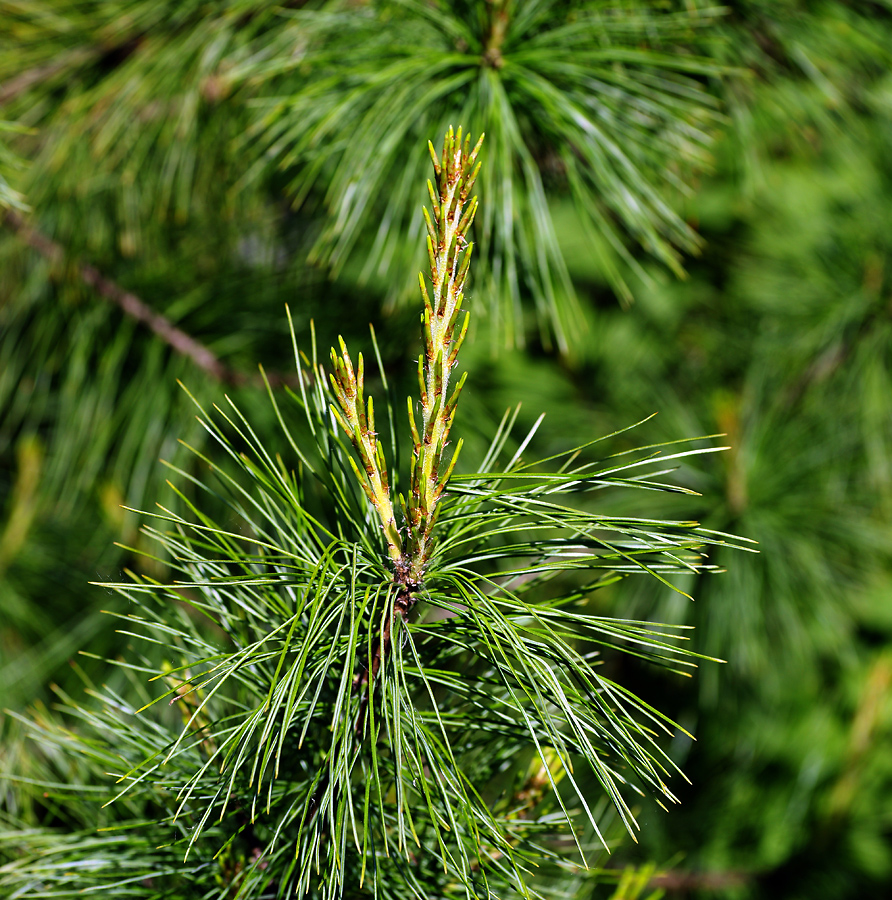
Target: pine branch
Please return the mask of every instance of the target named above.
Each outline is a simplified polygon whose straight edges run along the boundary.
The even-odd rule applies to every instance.
[[[340,354],[331,348],[332,373],[330,378],[339,404],[331,411],[356,449],[365,474],[350,460],[355,476],[381,521],[394,571],[394,599],[392,609],[385,609],[379,636],[375,639],[370,664],[359,672],[353,681],[353,691],[362,695],[353,730],[358,737],[365,733],[368,709],[378,673],[391,648],[394,619],[399,615],[405,622],[415,604],[432,547],[432,533],[438,504],[461,449],[461,440],[444,475],[440,477],[441,463],[464,378],[447,401],[449,379],[470,320],[467,312],[459,333],[456,329],[472,248],[465,239],[476,212],[477,199],[467,202],[481,165],[475,164],[483,139],[482,135],[472,151],[468,135],[462,144],[462,128],[456,133],[449,128],[440,159],[429,142],[438,188],[428,181],[434,219],[424,209],[432,291],[429,295],[422,273],[418,275],[425,306],[423,316],[425,348],[418,361],[422,429],[419,434],[410,397],[408,408],[413,444],[409,502],[399,497],[408,536],[405,547],[395,520],[386,464],[375,430],[373,401],[363,399],[364,361],[360,353],[355,371],[347,348],[340,338]]]
[[[361,234],[375,234],[363,271],[389,275],[392,302],[410,299],[412,257],[404,251],[414,207],[412,187],[422,170],[421,136],[455,118],[487,133],[489,149],[480,177],[488,198],[478,232],[485,300],[500,338],[511,345],[525,342],[527,324],[517,313],[532,298],[544,342],[583,352],[585,325],[548,194],[572,200],[577,212],[579,236],[621,298],[630,300],[629,270],[647,277],[634,244],[680,275],[685,254],[698,252],[701,239],[678,212],[672,198],[686,188],[681,173],[710,165],[708,146],[719,123],[718,102],[704,86],[705,78],[725,72],[714,58],[699,56],[724,11],[678,4],[639,4],[475,2],[437,3],[330,4],[321,15],[307,9],[287,17],[274,39],[233,71],[233,81],[255,92],[254,121],[244,136],[244,152],[263,152],[245,178],[246,184],[273,166],[283,170],[296,207],[314,195],[324,172],[329,221],[314,249],[314,258],[338,271],[357,254]],[[366,147],[376,146],[378,155],[371,166]]]
[[[90,287],[103,299],[117,306],[129,317],[145,325],[176,352],[190,359],[214,380],[232,386],[251,384],[262,385],[260,376],[252,376],[226,365],[206,346],[175,325],[131,292],[123,288],[89,263],[75,263],[71,269],[81,282]],[[22,215],[13,210],[6,210],[2,221],[17,233],[25,243],[35,249],[54,265],[64,265],[69,256],[62,246],[29,224]],[[272,386],[286,385],[298,387],[296,377],[268,371],[265,376]]]
[[[61,53],[51,62],[29,68],[3,83],[0,89],[0,106],[4,105],[13,101],[21,94],[63,72],[69,68],[73,68],[81,64],[111,52],[110,48],[96,48],[76,48],[66,53]]]
[[[89,735],[77,746],[94,765],[93,784],[114,771],[118,780],[107,806],[119,827],[152,834],[151,851],[131,844],[136,880],[163,873],[211,897],[310,896],[334,900],[361,890],[405,900],[463,892],[469,896],[531,896],[531,866],[561,866],[574,845],[585,867],[608,843],[604,814],[611,805],[630,835],[638,829],[628,791],[675,799],[666,782],[676,766],[656,738],[678,726],[604,673],[597,660],[603,646],[686,675],[697,655],[684,647],[681,628],[593,615],[590,594],[637,572],[660,579],[711,569],[700,548],[729,545],[727,538],[691,522],[612,516],[591,508],[587,495],[610,488],[687,492],[659,480],[667,463],[709,450],[656,446],[591,460],[593,441],[532,463],[523,459],[535,427],[503,466],[498,463],[512,424],[510,417],[499,428],[479,472],[455,474],[445,455],[460,389],[453,372],[469,317],[460,319],[471,248],[466,239],[477,205],[471,197],[479,148],[450,128],[434,166],[428,229],[431,286],[422,281],[424,350],[418,361],[420,399],[410,407],[411,457],[408,495],[393,503],[398,472],[388,468],[377,429],[391,428],[395,458],[398,445],[391,407],[378,417],[365,391],[365,362],[340,343],[327,378],[313,346],[309,358],[295,349],[298,391],[268,395],[284,439],[273,450],[232,401],[198,417],[218,455],[199,455],[205,475],[175,468],[189,490],[175,487],[182,513],[164,507],[146,517],[145,535],[162,543],[170,572],[167,584],[137,575],[111,587],[129,600],[117,616],[137,643],[117,665],[130,680],[126,697],[93,688],[98,706],[65,705]],[[115,891],[123,883],[111,841],[103,832],[95,868],[77,868],[81,836],[54,856],[54,889]],[[45,859],[37,856],[16,867],[9,882],[18,888]],[[526,779],[504,781],[516,759],[529,760]],[[449,615],[411,616],[421,599]],[[203,499],[226,510],[223,526],[208,515]],[[30,234],[51,258],[62,258],[56,244]],[[46,733],[57,745],[70,735]]]
[[[712,891],[728,891],[745,887],[751,884],[754,879],[753,873],[735,870],[706,872],[689,872],[674,870],[670,870],[654,875],[649,882],[650,886],[654,888],[660,888],[680,894],[685,895],[691,892]]]

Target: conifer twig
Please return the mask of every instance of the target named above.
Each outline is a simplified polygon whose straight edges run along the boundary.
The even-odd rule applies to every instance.
[[[73,270],[81,282],[94,289],[99,296],[116,305],[128,316],[145,325],[176,352],[188,358],[214,379],[225,384],[237,386],[260,380],[252,378],[245,373],[226,365],[206,346],[175,325],[167,318],[153,309],[136,295],[125,289],[89,263],[75,263]],[[23,216],[12,210],[6,210],[2,220],[17,233],[21,239],[55,265],[62,265],[68,258],[68,254],[62,246],[29,224]],[[265,376],[271,385],[296,383],[296,378],[268,371]]]
[[[332,347],[331,356],[333,371],[330,378],[341,411],[332,405],[332,413],[355,447],[363,464],[365,475],[361,473],[352,457],[348,457],[358,482],[380,516],[391,559],[397,565],[402,558],[402,542],[397,528],[390,496],[390,489],[386,463],[375,429],[373,400],[369,396],[366,404],[363,394],[364,384],[364,357],[359,353],[355,372],[350,356],[343,339],[339,337],[340,355]]]

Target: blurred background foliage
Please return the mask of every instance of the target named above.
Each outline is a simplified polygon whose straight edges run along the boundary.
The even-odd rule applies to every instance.
[[[641,845],[620,847],[609,866],[656,864],[635,890],[681,897],[830,898],[881,896],[892,884],[892,228],[892,4],[745,0],[716,8],[705,3],[495,2],[289,3],[134,0],[0,0],[0,414],[0,689],[3,707],[50,717],[51,683],[78,694],[77,651],[113,658],[124,641],[102,611],[116,601],[89,581],[119,580],[125,566],[156,575],[164,566],[113,544],[141,547],[136,509],[176,503],[158,457],[186,466],[176,441],[202,442],[179,378],[203,401],[231,391],[261,429],[269,416],[255,374],[258,361],[285,380],[292,376],[284,304],[305,336],[312,318],[323,348],[340,332],[356,347],[374,321],[385,365],[396,381],[411,377],[418,314],[403,304],[419,261],[424,144],[450,122],[488,133],[481,193],[462,431],[469,465],[507,407],[522,399],[521,423],[549,413],[538,443],[557,449],[660,412],[639,429],[635,441],[725,432],[732,449],[681,474],[702,496],[643,508],[756,538],[762,553],[716,559],[729,570],[683,586],[697,602],[646,584],[613,592],[610,613],[694,624],[697,649],[729,663],[703,666],[689,685],[631,669],[623,675],[698,738],[677,737],[672,751],[691,781],[673,810],[643,809]],[[9,778],[38,766],[9,717],[2,726],[0,801],[7,830],[47,820],[47,802]],[[90,678],[106,677],[100,661],[80,658]],[[369,159],[366,149],[383,141],[388,153]]]

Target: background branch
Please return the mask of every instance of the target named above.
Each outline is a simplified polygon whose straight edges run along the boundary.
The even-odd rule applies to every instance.
[[[250,376],[223,363],[212,350],[176,326],[167,318],[153,309],[133,293],[126,290],[89,263],[76,263],[72,269],[81,282],[94,289],[100,297],[116,305],[127,315],[145,325],[176,352],[187,357],[215,380],[228,385],[238,386],[249,383],[262,384],[258,376]],[[63,247],[30,225],[23,216],[13,210],[6,210],[3,220],[25,242],[54,264],[63,264],[69,256]],[[297,377],[275,372],[266,372],[271,387],[285,384],[298,385]]]
[[[650,881],[651,886],[682,894],[694,891],[725,891],[735,888],[740,888],[749,884],[752,878],[751,874],[741,871],[690,872],[671,870],[655,875]]]

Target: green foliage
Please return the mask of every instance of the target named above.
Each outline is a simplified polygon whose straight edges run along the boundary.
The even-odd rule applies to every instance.
[[[0,392],[0,501],[11,511],[20,442],[40,441],[43,463],[27,528],[15,539],[21,550],[1,574],[10,612],[0,638],[9,658],[2,669],[13,706],[41,692],[73,649],[71,628],[92,621],[97,644],[114,645],[95,607],[83,615],[82,581],[144,564],[110,548],[116,537],[133,544],[134,515],[120,513],[120,503],[142,508],[166,493],[151,464],[159,456],[187,464],[174,450],[183,405],[174,383],[191,371],[188,363],[105,302],[110,295],[84,283],[81,265],[87,263],[204,345],[221,362],[226,378],[242,386],[259,358],[273,371],[289,366],[279,339],[281,307],[291,301],[299,329],[313,316],[326,339],[361,328],[388,300],[408,295],[418,263],[417,192],[426,138],[457,118],[489,132],[489,151],[479,178],[491,201],[479,226],[477,309],[487,312],[491,340],[525,342],[531,300],[544,337],[553,331],[579,354],[585,340],[552,218],[551,199],[572,192],[597,230],[646,238],[667,259],[696,238],[654,191],[664,178],[699,162],[716,105],[700,84],[699,41],[716,17],[685,7],[668,16],[655,7],[588,4],[443,4],[435,11],[423,4],[312,5],[297,11],[245,0],[207,5],[136,0],[99,0],[89,3],[0,3],[0,117],[18,125],[2,136],[27,167],[0,171],[28,202],[32,216],[0,234],[0,330],[3,334]],[[401,366],[402,317],[392,311],[381,333],[385,366]],[[293,160],[266,151],[272,112],[276,128],[296,129]],[[419,93],[440,98],[405,122],[387,84],[419,100]],[[365,157],[375,109],[387,134],[377,159]],[[575,62],[569,68],[552,49],[562,40],[573,41]],[[348,259],[357,261],[333,288],[326,277]],[[593,112],[587,83],[610,86]],[[590,253],[612,257],[604,237],[587,242]],[[207,398],[204,374],[188,377],[197,396]],[[300,215],[283,215],[282,193],[292,205],[301,199]],[[362,189],[347,203],[351,167]],[[326,268],[306,266],[310,251]],[[58,575],[42,587],[47,569]],[[355,285],[360,269],[371,279]]]
[[[2,137],[3,132],[21,133],[27,130],[15,123],[0,120],[0,210],[7,208],[13,208],[24,211],[27,207],[21,194],[10,186],[8,179],[14,177],[23,165],[22,160],[9,150]]]
[[[2,724],[0,779],[5,859],[15,860],[27,832],[34,848],[57,848],[57,877],[73,871],[73,857],[158,860],[184,871],[180,849],[155,850],[175,837],[150,826],[170,799],[147,791],[98,811],[112,765],[74,751],[92,728],[41,704],[53,682],[83,710],[81,679],[67,662],[81,646],[102,659],[79,657],[91,690],[138,707],[152,699],[143,674],[110,667],[126,640],[100,608],[136,613],[123,596],[85,589],[85,581],[123,581],[123,568],[165,584],[175,577],[121,505],[145,509],[155,501],[190,521],[189,505],[163,483],[157,456],[173,461],[178,488],[227,531],[236,517],[191,478],[210,483],[201,458],[176,447],[177,435],[203,454],[207,440],[174,382],[180,377],[206,409],[218,395],[216,380],[80,277],[88,263],[209,348],[223,365],[229,393],[265,445],[276,446],[281,432],[270,404],[258,402],[254,364],[262,359],[289,428],[308,438],[280,391],[289,362],[280,331],[286,301],[303,346],[314,316],[320,344],[369,348],[365,323],[374,321],[380,360],[364,376],[381,420],[384,370],[399,432],[406,393],[417,394],[404,338],[417,330],[405,305],[422,252],[423,222],[414,212],[426,138],[453,119],[487,132],[474,280],[467,298],[475,320],[461,351],[466,381],[456,426],[465,442],[451,488],[484,457],[505,406],[523,400],[501,458],[510,460],[543,409],[549,414],[530,446],[543,457],[661,411],[631,433],[654,445],[687,434],[727,432],[728,454],[684,458],[676,480],[701,495],[629,490],[575,493],[561,501],[611,516],[685,518],[759,539],[760,555],[709,553],[729,573],[673,576],[697,603],[648,577],[596,590],[587,614],[694,624],[700,650],[730,660],[683,681],[621,653],[598,669],[683,725],[698,741],[677,734],[664,748],[694,782],[672,788],[682,803],[666,812],[626,792],[641,827],[639,848],[622,839],[603,805],[593,812],[614,854],[600,858],[590,829],[579,840],[617,896],[831,900],[886,895],[891,877],[888,690],[890,453],[889,298],[890,21],[888,3],[735,1],[715,16],[701,2],[670,6],[594,3],[511,4],[499,54],[485,52],[500,20],[495,3],[264,6],[253,3],[0,2],[0,119],[27,130],[4,132],[0,175],[31,207],[23,230],[7,215],[0,234],[0,704],[20,712],[30,703],[44,733],[40,751],[11,715]],[[612,175],[585,162],[594,152],[576,126],[560,117],[567,103],[596,105],[609,119],[588,118],[640,168],[640,184],[655,188],[703,251],[680,284],[640,244],[627,207],[610,208]],[[354,162],[357,189],[378,177],[356,141],[374,108],[393,122],[390,169],[355,224],[346,197]],[[585,873],[542,863],[531,884],[548,896],[608,897]],[[610,25],[609,41],[592,52],[583,27],[572,54],[559,44],[521,68],[527,35],[545,43],[587,18]],[[690,89],[667,122],[646,115],[646,102],[680,77]],[[446,88],[413,122],[382,100],[384,79],[407,99]],[[387,435],[382,447],[405,495],[412,437],[403,433],[397,461]],[[522,754],[492,784],[533,780],[542,763]],[[141,714],[161,715],[170,741],[183,729],[184,699]],[[253,844],[237,837],[216,874],[250,866]],[[583,184],[602,178],[579,210],[560,154],[579,167]],[[93,831],[120,818],[141,824],[98,847]],[[467,48],[424,16],[436,9],[470,36]],[[265,143],[273,129],[293,129],[301,149]],[[622,279],[636,298],[629,310],[618,310],[613,288]],[[551,328],[572,350],[560,358],[544,345]],[[523,32],[522,9],[544,11],[538,30]],[[585,83],[554,72],[584,58]],[[569,571],[544,585],[556,596],[571,589]],[[555,87],[555,102],[539,103],[536,76]],[[443,67],[403,78],[423,56]],[[499,245],[494,236],[504,225],[524,246]],[[630,433],[618,433],[608,453],[632,448]],[[682,145],[688,126],[715,140]],[[490,118],[470,121],[461,112],[472,101]],[[540,226],[552,228],[553,245],[531,241]],[[359,33],[373,43],[337,55]],[[38,247],[42,236],[60,248],[51,259]],[[517,265],[516,290],[507,283],[510,253]],[[310,141],[320,127],[342,142]],[[690,246],[657,230],[676,252]],[[631,261],[609,246],[617,234]],[[709,147],[715,174],[701,174]]]
[[[661,410],[655,437],[693,430],[725,431],[733,450],[691,478],[708,502],[685,509],[710,526],[759,538],[760,556],[714,557],[729,574],[685,583],[698,603],[688,607],[643,588],[627,609],[630,614],[693,623],[709,651],[729,660],[729,666],[703,669],[697,693],[673,695],[673,716],[695,732],[699,741],[679,756],[696,783],[672,818],[649,817],[644,858],[666,859],[684,852],[686,870],[729,874],[725,887],[702,895],[753,897],[852,897],[885,892],[892,869],[885,801],[891,786],[886,765],[890,718],[889,701],[879,699],[890,629],[878,610],[888,605],[890,424],[889,239],[883,212],[890,199],[889,17],[866,17],[846,4],[824,6],[820,16],[779,12],[758,20],[750,4],[739,12],[773,49],[734,113],[746,119],[719,144],[717,176],[703,182],[690,212],[708,243],[686,286],[667,285],[641,299],[634,318],[599,309],[595,327],[602,339],[592,353],[590,375],[609,409]]]
[[[549,208],[549,194],[572,197],[587,233],[589,252],[598,255],[615,288],[630,297],[621,264],[637,266],[628,238],[678,273],[682,255],[700,244],[665,192],[684,194],[686,173],[707,163],[706,149],[718,122],[717,103],[702,81],[721,69],[708,54],[720,9],[689,4],[576,2],[326,3],[293,10],[245,0],[228,0],[209,14],[201,4],[109,0],[48,11],[42,3],[12,6],[8,19],[6,65],[8,107],[40,131],[26,196],[35,207],[56,217],[67,247],[103,256],[116,244],[125,256],[153,252],[161,223],[260,215],[268,185],[283,180],[292,203],[317,219],[311,258],[339,272],[349,261],[385,287],[391,300],[412,296],[418,231],[416,186],[425,163],[424,140],[454,120],[472,122],[490,138],[480,182],[490,199],[479,230],[483,264],[478,276],[499,340],[524,343],[523,305],[532,304],[545,340],[552,333],[563,350],[578,343],[579,309]],[[51,100],[62,84],[69,96],[61,106]],[[61,196],[76,201],[60,208]]]
[[[198,501],[181,494],[188,516],[162,509],[145,530],[165,549],[173,578],[163,583],[145,576],[114,586],[130,603],[119,616],[135,647],[115,665],[127,676],[128,690],[92,689],[94,706],[62,699],[75,730],[24,722],[40,743],[65,747],[84,767],[70,789],[54,782],[57,800],[95,795],[101,770],[118,775],[108,826],[52,842],[53,831],[39,828],[5,836],[18,858],[0,871],[12,895],[63,896],[99,889],[135,896],[341,896],[365,889],[376,896],[424,897],[455,890],[470,896],[528,895],[529,867],[562,859],[561,838],[585,856],[579,825],[604,842],[590,784],[598,784],[630,831],[636,827],[627,792],[645,790],[674,799],[665,781],[675,766],[654,738],[674,724],[598,668],[604,646],[676,670],[692,665],[694,654],[676,643],[683,636],[670,627],[590,614],[591,594],[637,571],[660,578],[709,567],[697,551],[725,539],[690,523],[590,513],[578,500],[611,487],[678,491],[658,480],[666,461],[705,451],[662,453],[656,448],[586,461],[594,442],[531,464],[522,460],[533,433],[500,465],[512,422],[505,418],[478,472],[456,475],[439,469],[460,389],[444,402],[461,340],[455,330],[471,246],[458,258],[477,203],[469,199],[476,149],[450,131],[435,167],[438,182],[429,239],[432,291],[424,288],[426,349],[419,361],[422,428],[414,425],[408,497],[400,496],[401,526],[397,531],[389,490],[399,484],[397,467],[388,476],[370,399],[364,404],[362,356],[355,372],[342,341],[330,385],[312,347],[312,360],[296,355],[299,388],[284,405],[269,393],[289,454],[269,448],[234,404],[199,418],[224,460],[201,456],[209,471],[201,481],[177,469],[197,489]],[[229,513],[225,528],[202,511],[202,494],[222,500]],[[384,443],[398,444],[390,408],[377,423]],[[509,769],[515,759],[532,760],[526,777]],[[345,430],[366,472],[357,466],[339,431]],[[305,422],[292,424],[294,406]]]
[[[323,173],[328,187],[323,199],[332,219],[316,244],[316,257],[341,268],[372,223],[380,222],[366,269],[396,285],[406,284],[404,222],[416,230],[414,187],[424,160],[419,138],[453,119],[475,123],[490,136],[480,180],[488,197],[480,229],[483,258],[489,262],[481,282],[499,327],[514,341],[523,341],[517,309],[522,299],[533,300],[545,334],[552,330],[565,351],[579,323],[575,297],[547,203],[546,185],[572,197],[587,233],[590,252],[599,255],[616,288],[629,295],[614,255],[634,264],[622,237],[629,235],[670,268],[681,272],[679,252],[695,250],[699,240],[666,199],[661,187],[684,190],[683,170],[703,163],[716,116],[715,102],[696,77],[719,72],[713,61],[697,55],[701,31],[707,31],[722,11],[689,6],[668,13],[656,4],[498,3],[380,3],[360,9],[332,3],[323,16],[307,10],[291,13],[274,40],[230,77],[261,83],[257,119],[247,136],[267,153],[253,166],[252,176],[274,161],[287,172],[289,188],[300,203]],[[373,166],[365,164],[372,146],[376,155]]]

